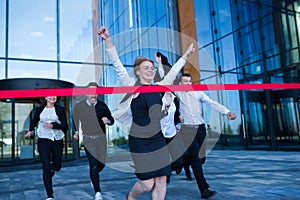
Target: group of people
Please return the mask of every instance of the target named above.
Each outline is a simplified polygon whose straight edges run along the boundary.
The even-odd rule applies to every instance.
[[[77,141],[79,137],[79,128],[81,127],[82,131],[84,147],[89,164],[89,171],[91,183],[94,189],[95,195],[95,200],[103,200],[100,185],[100,178],[99,173],[104,169],[107,149],[106,140],[106,125],[114,125],[114,120],[110,110],[106,104],[98,99],[96,94],[86,94],[86,99],[79,102],[74,106],[73,119],[74,125],[73,130],[75,131],[73,137]],[[29,130],[26,134],[25,137],[33,136],[35,128],[37,126],[36,133],[38,140],[38,150],[42,164],[43,172],[43,181],[47,195],[47,200],[54,200],[54,195],[52,181],[55,171],[59,171],[62,165],[63,143],[63,139],[66,132],[69,129],[64,108],[57,104],[58,100],[57,96],[46,96],[41,106],[37,107],[31,121]],[[86,86],[91,89],[96,89],[98,86],[96,82],[91,82]]]
[[[106,125],[113,125],[115,120],[129,127],[128,145],[134,164],[135,174],[138,179],[126,195],[126,200],[134,200],[143,193],[151,191],[153,200],[162,200],[166,198],[167,184],[170,180],[172,170],[179,172],[188,158],[202,198],[207,199],[213,196],[217,193],[209,189],[209,185],[204,176],[202,166],[205,162],[206,154],[204,145],[205,141],[206,130],[202,112],[202,104],[205,103],[215,110],[225,115],[231,120],[236,118],[235,114],[222,105],[212,100],[203,91],[187,91],[185,92],[168,92],[164,93],[156,92],[127,94],[121,101],[116,112],[112,113],[105,103],[97,99],[97,95],[87,95],[86,99],[75,105],[73,115],[75,133],[73,137],[77,140],[79,136],[78,131],[81,125],[83,141],[90,168],[90,177],[95,193],[95,200],[102,200],[99,174],[105,166],[106,152],[106,137],[105,133]],[[43,168],[43,178],[48,200],[53,199],[52,178],[55,171],[59,171],[61,167],[63,143],[63,137],[68,128],[66,116],[62,107],[56,104],[57,96],[45,97],[46,102],[35,111],[27,136],[32,136],[34,128],[37,124],[38,148]],[[98,35],[105,41],[107,55],[112,63],[117,76],[122,84],[127,86],[172,85],[177,78],[178,84],[188,85],[192,84],[192,79],[190,74],[184,72],[178,80],[178,75],[185,64],[187,59],[195,51],[193,43],[189,46],[180,59],[172,67],[168,62],[166,57],[159,52],[155,54],[155,59],[158,65],[158,69],[155,73],[153,60],[140,56],[135,59],[134,66],[134,73],[135,77],[131,77],[120,60],[106,27],[102,26],[98,31]],[[88,88],[98,88],[97,83],[92,82],[88,84]]]

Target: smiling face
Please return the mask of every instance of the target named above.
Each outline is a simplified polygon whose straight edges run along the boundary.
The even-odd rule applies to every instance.
[[[57,100],[57,96],[46,96],[45,98],[47,105],[47,106],[51,106],[51,107],[55,104]]]
[[[188,74],[183,74],[181,78],[181,80],[180,84],[183,85],[191,85],[192,83],[192,79],[190,75]]]
[[[91,95],[86,95],[89,102],[91,103],[95,103],[97,99],[97,96],[99,95],[95,94],[89,94]],[[95,88],[95,89],[98,87],[94,86],[90,86],[87,88]]]
[[[149,61],[145,61],[141,63],[138,70],[136,71],[136,75],[139,76],[140,82],[143,84],[151,84],[152,79],[153,80],[155,72],[154,74],[154,68],[153,63],[152,63]]]
[[[55,103],[57,100],[57,96],[48,96],[44,98],[46,99],[46,101],[51,103]]]
[[[147,84],[147,85],[151,84],[151,83],[153,79],[155,74],[154,71],[154,63],[153,61],[148,59],[144,57],[137,57],[134,64],[134,72],[136,76],[140,81],[141,84]]]

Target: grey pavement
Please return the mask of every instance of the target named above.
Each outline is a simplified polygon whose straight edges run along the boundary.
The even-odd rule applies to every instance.
[[[300,152],[259,151],[229,150],[212,150],[208,155],[204,170],[206,178],[212,189],[218,191],[217,195],[211,198],[213,200],[230,199],[228,200],[295,200],[300,199]],[[24,166],[16,166],[9,168],[0,168],[0,200],[39,200],[45,199],[45,191],[42,180],[42,171],[39,164]],[[64,162],[61,171],[57,172],[53,179],[55,200],[89,200],[94,198],[94,193],[89,181],[89,168],[86,158],[78,159],[80,160]],[[129,154],[115,155],[111,150],[109,162],[105,168],[100,174],[101,180],[102,195],[104,200],[124,200],[125,196],[137,179],[133,173]],[[197,188],[194,176],[192,181],[185,180],[184,170],[181,174],[177,175],[173,173],[170,184],[168,183],[166,200],[179,200],[200,199],[200,194]],[[139,200],[151,200],[151,194],[147,193],[136,198]]]

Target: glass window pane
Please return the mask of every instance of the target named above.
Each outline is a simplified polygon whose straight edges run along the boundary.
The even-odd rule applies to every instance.
[[[59,79],[66,81],[74,83],[77,86],[86,86],[89,82],[93,81],[98,82],[98,80],[100,79],[96,78],[96,70],[98,75],[101,71],[100,72],[98,71],[102,68],[97,66],[97,69],[95,69],[95,65],[79,64],[61,64],[60,66],[61,78]]]
[[[2,31],[0,31],[0,57],[4,57],[5,55],[5,30],[4,32],[5,28],[5,24],[6,6],[5,1],[1,1],[0,4],[0,30],[4,30]]]
[[[0,60],[0,79],[5,79],[5,61],[4,60]]]
[[[55,79],[57,78],[57,74],[56,63],[44,62],[37,62],[17,61],[9,61],[8,64],[8,78],[51,78]]]
[[[222,70],[226,71],[232,69],[236,67],[235,58],[234,46],[233,41],[233,35],[229,35],[229,36],[220,41],[222,41],[222,46],[226,48],[226,50],[223,49],[223,52],[224,66]],[[237,79],[237,77],[234,78]]]
[[[201,79],[205,79],[206,78],[203,72],[206,71],[216,71],[217,69],[217,68],[214,61],[213,56],[213,47],[211,44],[209,47],[203,48],[198,51],[199,63],[200,75]],[[207,76],[210,77],[210,76],[211,75]]]
[[[159,21],[163,20],[165,26],[165,24],[167,11],[165,6],[166,4],[165,0],[156,0],[155,6],[156,4],[157,21]],[[157,25],[158,27],[160,26],[158,25]],[[163,27],[165,27],[164,25]]]
[[[25,0],[21,1],[9,1],[9,50],[9,57],[16,57],[38,59],[56,59],[57,52],[56,49],[56,6],[55,1],[26,0]]]
[[[219,5],[218,6],[219,11],[218,11],[220,23],[220,28],[221,36],[225,35],[232,31],[231,16],[230,9],[229,0],[224,0],[222,1],[217,1],[215,2]]]
[[[203,46],[211,42],[212,41],[211,28],[211,24],[209,6],[208,1],[201,1],[195,0],[194,3],[195,8],[196,26],[197,35],[198,43],[202,46]]]
[[[85,61],[93,51],[93,43],[99,40],[97,34],[94,42],[93,40],[93,32],[96,27],[93,26],[92,13],[92,0],[65,0],[60,2],[60,57],[61,60],[74,61]]]
[[[146,5],[147,3],[146,7],[147,5],[147,10],[151,12],[144,12],[148,14],[147,15],[148,26],[151,27],[156,23],[157,18],[156,13],[157,15],[156,10],[156,8],[158,5],[163,7],[162,5],[158,4],[159,5],[155,4],[155,0],[147,0],[146,3],[147,1]]]
[[[34,143],[32,138],[25,138],[25,134],[26,134],[29,128],[30,119],[30,115],[33,108],[33,104],[25,103],[18,103],[16,104],[15,105],[15,115],[16,127],[15,132],[16,130],[15,139],[16,143],[15,147],[16,157],[17,157],[21,159],[29,159],[34,158]]]
[[[12,136],[11,131],[12,133],[11,116],[12,111],[11,108],[11,103],[9,102],[1,102],[0,100],[0,164],[2,160],[3,161],[7,161],[11,160],[12,150],[11,152],[12,146]]]

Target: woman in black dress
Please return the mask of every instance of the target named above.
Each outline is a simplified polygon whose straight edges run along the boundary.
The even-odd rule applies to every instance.
[[[124,97],[119,106],[117,112],[113,113],[114,118],[119,122],[130,127],[129,134],[129,147],[135,167],[135,174],[139,180],[135,183],[130,192],[129,191],[125,199],[134,200],[139,195],[145,192],[152,190],[152,200],[161,200],[165,199],[166,191],[166,176],[171,173],[170,162],[170,155],[166,146],[165,140],[161,130],[160,121],[165,115],[165,107],[162,102],[162,97],[160,92],[153,93],[129,94]],[[98,31],[98,35],[105,40],[107,54],[113,65],[119,79],[123,85],[151,85],[154,77],[154,62],[144,57],[137,57],[134,64],[134,73],[137,79],[130,77],[126,69],[121,62],[110,38],[108,30],[103,25]],[[163,80],[155,84],[165,85],[172,84],[177,75],[184,65],[189,54],[195,50],[192,43],[183,56],[179,59],[170,72]]]

